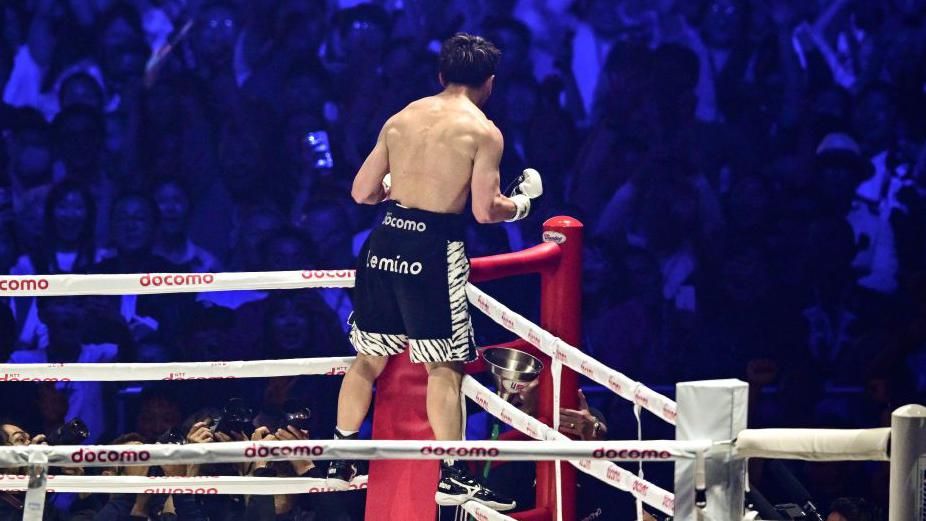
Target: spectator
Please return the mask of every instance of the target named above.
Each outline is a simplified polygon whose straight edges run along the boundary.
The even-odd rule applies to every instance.
[[[189,236],[189,220],[191,212],[191,202],[189,193],[179,180],[167,178],[155,182],[152,192],[159,209],[160,219],[158,230],[158,238],[152,252],[176,265],[186,265],[194,272],[216,272],[221,270],[218,260],[209,252],[194,243]]]

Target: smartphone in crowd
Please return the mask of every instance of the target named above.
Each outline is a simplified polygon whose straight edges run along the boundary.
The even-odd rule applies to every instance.
[[[330,142],[328,133],[322,130],[308,132],[303,139],[303,146],[306,159],[318,170],[330,170],[334,168],[334,162],[331,150]]]

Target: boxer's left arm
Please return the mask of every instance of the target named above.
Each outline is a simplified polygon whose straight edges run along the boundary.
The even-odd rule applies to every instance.
[[[385,139],[387,129],[392,121],[387,121],[379,135],[376,144],[360,168],[353,182],[351,193],[353,199],[359,204],[377,204],[384,200],[387,194],[383,184],[384,178],[389,171],[388,151]]]

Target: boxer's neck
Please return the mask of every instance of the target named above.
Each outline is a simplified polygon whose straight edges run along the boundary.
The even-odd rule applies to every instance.
[[[475,88],[457,84],[448,84],[444,89],[442,95],[449,97],[461,98],[465,98],[478,107],[481,107],[485,100],[481,88]]]

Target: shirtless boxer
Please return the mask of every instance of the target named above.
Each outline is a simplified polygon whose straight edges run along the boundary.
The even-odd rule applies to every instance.
[[[339,394],[336,439],[354,439],[370,407],[374,383],[390,357],[409,347],[411,361],[426,364],[428,375],[426,412],[436,440],[459,440],[463,437],[460,398],[463,364],[476,358],[465,287],[470,270],[463,243],[465,219],[462,214],[471,193],[473,215],[481,223],[521,220],[529,214],[532,199],[542,194],[540,174],[528,168],[510,198],[500,193],[499,166],[504,145],[501,133],[480,109],[490,96],[500,52],[489,41],[467,34],[457,34],[443,43],[439,60],[442,93],[413,102],[388,120],[353,183],[352,196],[360,204],[378,204],[389,198],[384,219],[373,231],[360,253],[357,271],[350,339],[359,354],[345,376]],[[514,502],[497,495],[472,478],[460,464],[444,460],[435,500],[441,505],[459,505],[472,499],[500,511],[514,509]],[[327,475],[329,487],[343,489],[358,472],[356,461],[333,461]]]

